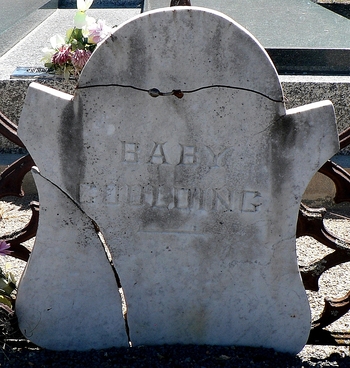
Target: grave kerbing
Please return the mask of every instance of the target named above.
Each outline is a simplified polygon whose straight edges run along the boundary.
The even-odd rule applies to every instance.
[[[194,6],[163,9],[142,14],[119,26],[111,37],[98,47],[85,68],[73,97],[36,84],[30,85],[19,125],[19,134],[40,170],[40,178],[37,182],[40,202],[44,201],[48,219],[40,223],[35,248],[18,290],[17,312],[21,329],[33,342],[51,349],[71,349],[69,340],[82,341],[73,348],[81,350],[97,347],[83,338],[88,329],[104,347],[125,345],[126,337],[123,333],[120,299],[109,312],[94,300],[90,303],[80,296],[89,286],[85,275],[76,283],[70,304],[65,304],[60,296],[73,286],[62,281],[59,292],[53,281],[62,275],[62,265],[68,263],[77,275],[85,268],[111,272],[100,244],[85,248],[87,252],[101,252],[101,259],[85,254],[83,265],[67,247],[62,247],[62,231],[68,242],[70,231],[74,232],[73,246],[77,247],[94,227],[77,224],[84,219],[91,219],[98,225],[106,240],[123,287],[128,308],[128,320],[132,344],[204,344],[264,346],[294,353],[302,349],[309,334],[310,314],[306,295],[299,275],[295,251],[295,228],[301,197],[309,181],[320,166],[339,149],[332,103],[326,101],[286,111],[281,88],[276,71],[267,54],[251,34],[223,14]],[[77,319],[75,314],[91,307],[110,320],[116,332],[107,338],[103,318],[99,326],[89,327],[89,317]],[[55,321],[63,315],[71,320],[60,329]],[[57,314],[44,303],[48,294]],[[105,297],[104,291],[94,290],[96,298]],[[114,289],[113,304],[117,291],[111,279],[108,289]],[[151,88],[160,91],[158,98],[152,97]],[[37,324],[28,331],[34,315]],[[57,225],[53,219],[56,215],[63,219]],[[75,146],[74,156],[66,149]],[[55,249],[55,256],[49,255],[49,249]]]

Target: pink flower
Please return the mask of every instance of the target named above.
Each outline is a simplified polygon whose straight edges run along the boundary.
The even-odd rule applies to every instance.
[[[4,241],[0,241],[0,255],[9,255],[13,252],[9,250],[7,250],[11,247],[10,244],[9,244]]]
[[[73,65],[77,70],[81,70],[89,59],[91,55],[91,52],[86,50],[77,49],[73,54],[71,60]]]
[[[52,57],[52,61],[54,64],[63,65],[70,61],[71,59],[71,51],[70,46],[66,45],[62,45],[58,50]]]
[[[100,42],[112,33],[112,28],[106,25],[104,20],[98,20],[97,22],[88,27],[89,34],[88,37],[88,42],[96,44]]]

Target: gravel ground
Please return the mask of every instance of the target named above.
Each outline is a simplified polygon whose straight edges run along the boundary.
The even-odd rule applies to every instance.
[[[0,367],[129,367],[266,367],[290,367],[350,367],[350,348],[346,346],[337,347],[308,345],[296,356],[276,352],[270,349],[241,347],[234,347],[165,345],[153,347],[144,346],[83,352],[54,352],[39,348],[23,340],[3,343],[0,353]],[[327,271],[320,279],[320,292],[307,292],[309,299],[313,319],[317,319],[323,308],[324,297],[343,297],[350,289],[350,278],[345,277],[350,271],[350,265],[347,263]],[[29,220],[31,213],[28,206],[31,200],[37,200],[33,197],[27,197],[20,199],[13,197],[8,197],[0,201],[0,235],[7,234],[22,228]],[[304,237],[297,240],[297,251],[300,266],[309,264],[331,251],[310,237]],[[350,222],[342,216],[350,215],[350,205],[331,208],[333,213],[325,220],[326,226],[339,236],[345,239],[349,233]],[[7,256],[0,258],[0,267],[9,270],[15,274],[18,281],[22,273],[25,262]],[[349,313],[336,322],[332,324],[328,330],[335,331],[349,331],[350,317]],[[34,245],[32,239],[24,244],[30,248]]]

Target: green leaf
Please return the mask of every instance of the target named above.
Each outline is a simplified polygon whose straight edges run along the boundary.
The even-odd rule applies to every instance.
[[[2,303],[11,308],[12,308],[12,301],[4,296],[2,295],[0,295],[0,303]]]

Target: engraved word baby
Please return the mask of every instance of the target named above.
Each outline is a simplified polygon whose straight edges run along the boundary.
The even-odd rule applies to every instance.
[[[166,164],[189,165],[193,165],[199,163],[201,159],[205,159],[210,167],[215,167],[222,166],[222,162],[226,154],[233,150],[233,147],[224,148],[221,152],[217,153],[210,147],[204,145],[200,147],[193,145],[186,145],[178,143],[170,148],[169,142],[158,143],[160,142],[153,142],[153,146],[150,152],[146,152],[145,149],[142,150],[139,143],[133,142],[122,141],[122,161],[128,163],[137,163]]]

